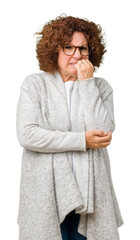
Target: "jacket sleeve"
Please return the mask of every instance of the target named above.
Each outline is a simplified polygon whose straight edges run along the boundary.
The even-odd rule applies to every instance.
[[[20,95],[19,100],[17,106],[16,123],[17,137],[20,145],[26,149],[38,152],[47,153],[53,153],[71,151],[86,151],[86,149],[85,132],[68,132],[70,131],[65,132],[56,130],[57,131],[52,131],[45,128],[40,127],[39,124],[38,120],[38,116],[40,109],[40,104],[31,100],[29,92],[27,92],[22,86],[20,89]]]
[[[82,104],[86,126],[86,130],[94,129],[98,130],[102,130],[106,132],[112,131],[113,132],[115,128],[114,112],[113,97],[113,90],[109,83],[104,79],[99,79],[101,80],[99,83],[99,87],[96,86],[95,82],[95,78],[91,78],[93,79],[88,79],[80,81],[79,82],[79,93]]]

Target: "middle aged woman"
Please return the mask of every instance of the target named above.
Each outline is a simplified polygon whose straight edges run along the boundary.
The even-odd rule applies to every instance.
[[[93,75],[95,67],[99,67],[102,61],[103,56],[106,51],[101,26],[84,19],[71,17],[61,16],[45,24],[41,32],[37,33],[40,37],[37,43],[37,57],[39,61],[41,73],[37,73],[27,76],[21,84],[20,95],[17,110],[17,134],[20,145],[23,147],[23,153],[20,192],[20,201],[18,219],[20,240],[86,240],[119,240],[118,228],[123,222],[112,182],[109,158],[107,148],[110,143],[115,126],[113,100],[113,91],[111,86],[105,79],[94,77]]]

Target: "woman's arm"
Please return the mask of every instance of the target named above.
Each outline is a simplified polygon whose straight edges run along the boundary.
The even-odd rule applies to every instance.
[[[59,130],[54,131],[48,130],[39,126],[38,119],[38,114],[40,110],[39,103],[31,101],[30,94],[25,89],[21,87],[20,95],[19,100],[17,107],[16,125],[17,133],[17,137],[19,142],[21,146],[27,149],[38,152],[47,153],[53,153],[71,151],[86,151],[86,147],[85,132],[67,132],[57,131]]]
[[[113,96],[113,90],[112,88],[106,80],[102,79],[98,83],[98,88],[95,83],[95,78],[93,77],[94,67],[92,63],[91,63],[89,59],[83,59],[78,61],[78,62],[75,66],[77,70],[78,77],[79,83],[79,94],[81,99],[86,125],[86,130],[90,130],[94,129],[104,131],[108,133],[114,131],[115,127],[114,115]]]
[[[80,81],[79,82],[79,93],[82,104],[86,126],[86,130],[96,129],[97,130],[101,130],[106,132],[109,133],[110,131],[113,132],[115,128],[114,112],[113,99],[113,91],[111,87],[107,81],[103,79],[101,79],[100,86],[101,92],[95,84],[95,80],[96,79],[92,78],[91,79],[87,79]]]

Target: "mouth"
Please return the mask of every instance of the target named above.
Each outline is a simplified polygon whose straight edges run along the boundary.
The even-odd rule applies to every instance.
[[[73,62],[75,63],[70,63],[70,65],[75,66],[76,63],[77,65],[77,62]]]

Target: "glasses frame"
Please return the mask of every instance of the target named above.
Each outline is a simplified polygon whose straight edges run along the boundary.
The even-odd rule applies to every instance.
[[[79,50],[81,55],[84,56],[89,56],[91,52],[91,49],[88,44],[84,44],[80,46],[76,46],[72,44],[68,44],[62,47],[62,48],[65,55],[70,56],[74,55],[76,51],[77,47]],[[64,48],[67,46],[73,46],[75,48],[73,53],[69,55],[65,53]],[[84,45],[88,46],[88,51],[90,52],[86,55],[84,55],[81,53],[81,49],[80,48],[84,46],[86,46]]]

